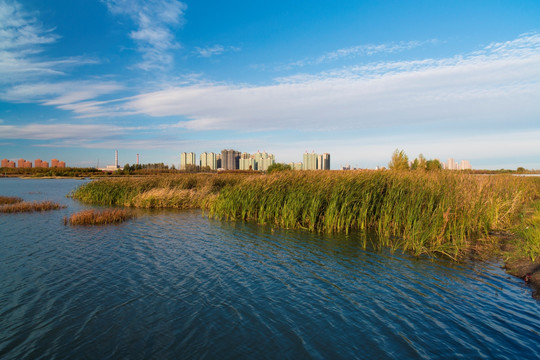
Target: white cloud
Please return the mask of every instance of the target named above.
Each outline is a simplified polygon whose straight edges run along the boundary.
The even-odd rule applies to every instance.
[[[209,58],[210,57],[223,54],[224,52],[231,51],[235,51],[235,52],[240,50],[239,48],[231,46],[226,47],[222,45],[217,44],[206,48],[196,47],[194,53],[201,57]]]
[[[138,28],[130,33],[130,37],[138,44],[138,51],[142,52],[143,61],[137,65],[141,69],[146,70],[161,69],[172,64],[173,60],[173,56],[171,50],[179,48],[180,44],[176,41],[173,29],[183,24],[184,18],[184,12],[187,8],[185,4],[176,0],[103,0],[112,14],[119,15],[128,15]]]
[[[298,67],[302,67],[310,65],[315,65],[340,60],[346,58],[354,58],[364,56],[372,56],[376,54],[390,54],[410,50],[424,45],[437,43],[437,40],[431,40],[427,41],[414,41],[380,44],[370,44],[353,46],[339,49],[326,53],[318,57],[299,60],[283,65],[277,67],[278,70],[289,70]]]
[[[15,102],[38,102],[45,105],[54,106],[64,110],[72,111],[76,114],[80,114],[80,117],[87,117],[106,116],[113,110],[117,116],[122,113],[113,107],[114,100],[104,100],[100,101],[94,100],[103,96],[115,93],[125,89],[124,86],[114,81],[65,81],[54,83],[40,83],[19,85],[11,87],[0,93],[0,99]],[[104,111],[105,107],[108,112]]]
[[[129,98],[123,104],[118,103],[122,111],[159,117],[164,116],[181,116],[189,120],[180,122],[178,126],[195,130],[209,130],[228,129],[257,131],[272,130],[303,129],[307,130],[356,129],[391,126],[401,124],[418,124],[436,122],[462,122],[488,125],[495,123],[529,121],[540,116],[538,97],[540,90],[540,34],[528,34],[508,43],[491,45],[479,52],[469,55],[437,60],[427,59],[418,61],[378,63],[310,76],[300,76],[283,79],[273,85],[259,86],[220,84],[199,84],[170,88]]]
[[[79,143],[91,140],[102,139],[106,137],[117,136],[139,128],[120,127],[120,126],[96,124],[71,124],[67,123],[47,124],[42,124],[34,123],[20,126],[10,125],[0,125],[0,139],[18,139],[41,140],[76,139]]]
[[[59,39],[58,35],[54,34],[53,29],[47,29],[42,26],[34,15],[24,10],[18,2],[12,1],[0,0],[0,83],[10,83],[46,75],[55,75],[64,74],[64,70],[68,67],[91,63],[95,63],[95,60],[74,57],[61,59],[48,60],[41,55],[44,45],[55,43]]]

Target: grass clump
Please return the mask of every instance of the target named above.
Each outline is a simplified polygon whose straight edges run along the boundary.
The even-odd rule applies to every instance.
[[[533,262],[540,259],[540,201],[536,201],[530,210],[531,214],[517,227],[516,232],[520,240],[514,243],[517,248],[517,253],[525,255]]]
[[[8,204],[12,204],[19,203],[23,201],[23,199],[16,197],[0,196],[0,205]]]
[[[67,207],[51,201],[44,201],[42,202],[20,202],[8,204],[0,205],[0,213],[10,213],[31,212],[55,210]]]
[[[81,211],[77,213],[72,214],[69,218],[65,217],[64,220],[64,224],[77,225],[94,225],[117,224],[121,223],[133,217],[131,213],[126,210],[122,209],[113,209],[97,210],[91,209],[93,210],[87,210]]]
[[[111,206],[121,206],[145,208],[176,208],[181,209],[206,208],[210,200],[225,186],[237,183],[247,175],[219,174],[182,174],[180,175],[135,177],[102,179],[90,182],[76,189],[71,195],[75,199],[88,203]]]

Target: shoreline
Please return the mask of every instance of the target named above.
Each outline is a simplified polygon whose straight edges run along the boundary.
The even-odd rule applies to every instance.
[[[444,256],[457,261],[471,255],[480,259],[495,256],[501,256],[508,274],[526,279],[536,297],[540,292],[540,240],[532,233],[534,243],[519,237],[532,218],[540,216],[540,206],[534,205],[540,198],[540,182],[538,177],[493,176],[489,177],[441,172],[436,174],[405,172],[323,172],[286,172],[262,176],[223,174],[189,174],[134,178],[104,178],[89,182],[77,189],[71,196],[79,201],[102,205],[153,208],[200,209],[210,217],[267,224],[279,227],[329,233],[336,232],[346,233],[371,230],[377,234],[379,241],[375,246],[404,250],[414,255]],[[536,218],[530,227],[540,228]]]

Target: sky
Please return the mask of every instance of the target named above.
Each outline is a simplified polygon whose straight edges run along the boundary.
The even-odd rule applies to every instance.
[[[427,158],[469,160],[474,169],[540,169],[540,0],[340,1],[312,0],[283,1],[149,0],[0,0],[0,159],[62,159],[70,166],[105,166],[114,163],[114,149],[118,150],[120,164],[135,163],[139,153],[141,163],[179,164],[181,152],[219,152],[224,148],[248,152],[266,151],[274,154],[278,162],[301,162],[303,152],[330,153],[333,170],[345,165],[362,168],[386,166],[395,149],[404,150],[411,160],[421,154]]]

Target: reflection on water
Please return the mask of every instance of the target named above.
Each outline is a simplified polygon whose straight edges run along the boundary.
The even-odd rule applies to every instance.
[[[506,275],[497,263],[458,263],[435,261],[382,251],[363,250],[356,235],[326,235],[208,219],[196,211],[139,211],[139,218],[118,226],[92,227],[65,227],[62,222],[63,217],[84,207],[63,196],[81,182],[73,180],[33,180],[1,179],[0,195],[17,195],[29,200],[53,199],[68,204],[68,209],[38,214],[13,214],[0,216],[0,358],[120,358],[456,358],[535,358],[540,356],[540,307],[520,280]]]

